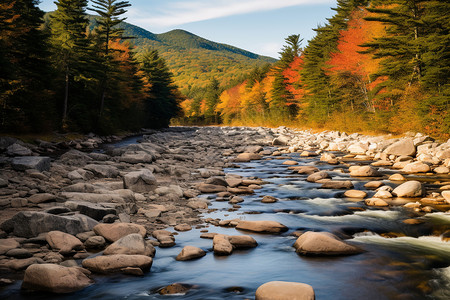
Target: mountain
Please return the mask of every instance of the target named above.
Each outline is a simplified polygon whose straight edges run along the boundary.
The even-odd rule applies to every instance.
[[[119,25],[125,30],[125,36],[132,37],[131,41],[136,47],[136,51],[140,53],[148,49],[156,49],[167,62],[169,69],[173,73],[175,82],[181,89],[185,91],[190,87],[205,87],[209,82],[213,76],[220,82],[222,86],[228,86],[240,80],[242,76],[248,73],[256,66],[262,66],[268,63],[274,63],[276,59],[259,55],[239,48],[224,44],[213,42],[186,31],[177,29],[161,34],[155,34],[137,26],[124,22]]]

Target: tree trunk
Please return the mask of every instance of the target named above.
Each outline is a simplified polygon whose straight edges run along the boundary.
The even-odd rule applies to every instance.
[[[66,122],[67,118],[68,102],[69,90],[69,68],[70,67],[66,66],[65,81],[65,95],[64,99],[63,118],[63,126],[65,122]]]

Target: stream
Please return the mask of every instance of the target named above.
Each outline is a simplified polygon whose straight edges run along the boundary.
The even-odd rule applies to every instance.
[[[228,168],[224,172],[249,177],[258,177],[268,182],[252,195],[245,195],[240,209],[233,211],[227,202],[214,201],[215,195],[201,195],[211,200],[210,210],[202,217],[217,219],[270,220],[277,221],[289,227],[289,231],[282,234],[257,234],[237,230],[231,227],[217,227],[206,224],[187,232],[176,234],[176,246],[169,248],[158,248],[151,271],[143,277],[118,275],[102,276],[94,275],[95,284],[79,292],[68,295],[31,294],[20,290],[20,280],[3,293],[2,299],[220,299],[253,299],[257,287],[269,281],[290,281],[306,283],[314,288],[317,299],[450,299],[450,243],[442,240],[439,234],[450,228],[450,214],[441,212],[429,213],[421,217],[423,224],[409,225],[401,222],[417,215],[399,205],[388,208],[369,208],[363,202],[343,197],[343,190],[320,189],[320,184],[306,182],[307,175],[296,174],[282,164],[286,160],[296,160],[301,165],[313,165],[322,170],[328,170],[335,180],[351,180],[356,189],[366,190],[363,186],[370,178],[350,178],[349,174],[342,171],[342,167],[329,165],[319,161],[319,157],[301,157],[296,153],[276,158],[266,156],[263,160],[237,164],[241,168]],[[291,234],[295,231],[328,231],[365,250],[362,254],[350,256],[324,257],[307,257],[297,255],[293,246],[296,238]],[[232,235],[246,234],[254,237],[259,244],[256,248],[248,250],[235,250],[231,256],[215,256],[212,251],[212,240],[200,238],[201,230]],[[208,252],[205,257],[190,261],[176,261],[175,257],[186,244],[199,247]],[[186,295],[164,296],[158,294],[158,289],[176,282],[192,285],[191,289]],[[279,199],[277,203],[265,204],[260,201],[267,194]],[[430,181],[438,176],[413,176],[415,180]],[[387,239],[386,234],[398,236]],[[368,191],[368,198],[376,192]],[[396,186],[385,179],[387,185]],[[390,173],[389,169],[382,169],[386,173]]]

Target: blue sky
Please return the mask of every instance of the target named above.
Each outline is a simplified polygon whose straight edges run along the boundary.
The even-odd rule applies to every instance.
[[[331,17],[334,13],[330,8],[336,6],[336,0],[130,0],[132,5],[125,16],[128,17],[127,22],[140,26],[154,33],[161,33],[176,29],[183,29],[210,40],[235,46],[255,53],[278,58],[278,53],[283,45],[286,37],[292,34],[300,34],[305,42],[314,36],[313,28],[325,23],[327,18]],[[45,11],[51,11],[55,9],[54,0],[42,0],[40,7]]]

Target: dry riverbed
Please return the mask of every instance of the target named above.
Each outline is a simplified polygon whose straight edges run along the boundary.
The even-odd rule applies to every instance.
[[[94,136],[66,145],[43,143],[36,147],[11,139],[0,139],[0,208],[0,282],[6,286],[17,280],[23,280],[22,289],[67,293],[77,291],[95,283],[96,274],[107,274],[118,272],[132,276],[142,276],[151,269],[156,250],[176,245],[177,236],[194,228],[202,230],[204,238],[211,239],[212,252],[216,255],[231,255],[234,250],[258,247],[258,242],[250,235],[232,235],[214,234],[214,226],[235,227],[241,231],[276,234],[295,229],[273,221],[251,221],[202,218],[212,200],[229,202],[229,211],[237,211],[246,196],[261,188],[266,182],[259,178],[237,176],[223,170],[238,167],[239,163],[262,160],[286,159],[286,155],[298,153],[301,158],[320,157],[320,163],[334,166],[356,179],[367,179],[364,189],[356,189],[351,180],[333,179],[329,172],[320,170],[314,165],[299,165],[297,160],[287,160],[282,164],[294,174],[306,174],[305,181],[320,184],[321,189],[342,190],[343,196],[363,203],[367,207],[384,209],[401,205],[409,209],[412,217],[403,222],[410,225],[422,223],[421,215],[435,212],[448,213],[450,206],[450,141],[440,143],[420,134],[394,139],[333,132],[313,133],[280,127],[276,129],[233,127],[211,127],[195,128],[182,127],[144,134],[138,143],[126,140],[115,146],[101,144],[115,141],[114,136],[107,139]],[[299,237],[293,246],[299,255],[328,256],[358,254],[363,250],[330,233],[291,232]],[[256,293],[256,299],[268,299],[282,290],[289,295],[303,293],[306,299],[314,298],[314,290],[308,285],[289,282],[273,282],[260,287]],[[183,248],[175,260],[182,261],[201,258],[208,253],[192,244]],[[185,292],[190,288],[176,283],[159,291],[166,294]],[[445,226],[433,234],[444,240],[450,238],[450,231]],[[269,195],[262,199],[262,203],[274,203],[279,200]],[[380,180],[388,180],[394,183],[394,189]],[[53,153],[63,153],[53,158],[44,155]],[[215,195],[210,201],[201,194]],[[392,236],[397,233],[385,233]]]

